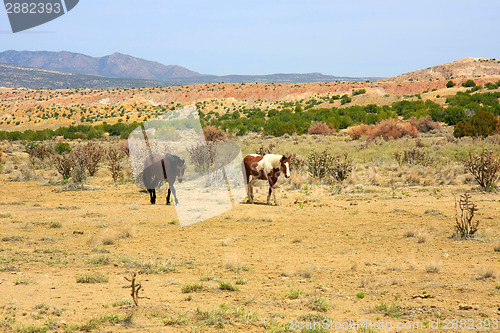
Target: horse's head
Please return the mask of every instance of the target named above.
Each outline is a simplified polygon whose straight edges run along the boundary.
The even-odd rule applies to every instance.
[[[181,183],[182,182],[185,169],[185,161],[182,159],[178,159],[180,160],[176,165],[177,175],[179,183]]]
[[[282,171],[285,176],[285,177],[288,178],[290,177],[290,161],[291,155],[287,157],[284,155],[283,155],[280,160],[281,168],[281,173]]]

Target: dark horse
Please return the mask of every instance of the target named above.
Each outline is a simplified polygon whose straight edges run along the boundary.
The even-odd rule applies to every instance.
[[[248,202],[253,204],[253,187],[250,178],[255,179],[268,180],[270,186],[267,198],[267,204],[270,204],[270,197],[273,193],[275,205],[277,205],[276,193],[273,190],[282,171],[286,178],[290,178],[290,156],[288,157],[284,155],[268,154],[263,156],[255,154],[251,154],[246,156],[243,160],[242,169],[245,179],[245,183],[247,186]]]
[[[170,194],[172,193],[177,206],[179,203],[176,195],[176,191],[174,185],[175,179],[177,178],[179,182],[182,182],[185,168],[185,161],[175,155],[167,154],[163,156],[156,154],[152,154],[147,157],[144,164],[143,179],[144,184],[150,195],[151,204],[156,204],[156,193],[155,189],[159,187],[163,181],[167,181],[169,186],[166,201],[167,205],[170,205]]]

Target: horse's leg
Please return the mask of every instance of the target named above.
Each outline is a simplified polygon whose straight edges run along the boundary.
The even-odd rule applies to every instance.
[[[166,200],[166,204],[169,205],[170,205],[170,198],[171,192],[170,187],[169,187]]]
[[[148,192],[150,196],[150,200],[151,204],[155,204],[156,200],[156,196],[155,191],[154,189],[148,189]]]
[[[171,184],[169,182],[169,190],[173,195],[175,201],[175,205],[179,205],[179,202],[176,195],[176,192],[173,181]]]
[[[274,200],[275,205],[278,205],[276,196],[275,185],[277,181],[278,180],[273,177],[272,176],[268,178],[269,184],[270,185],[269,192],[267,198],[267,204],[270,205],[270,200],[271,194],[273,194]],[[274,188],[274,192],[273,190]]]
[[[273,184],[272,179],[270,176],[268,179],[269,185],[270,185],[268,194],[267,199],[267,204],[270,205],[270,199],[272,192]]]
[[[253,179],[251,182],[250,179],[247,183],[247,184],[248,202],[252,204],[254,203],[253,188],[253,184],[252,186]]]
[[[277,198],[276,193],[276,187],[275,189],[276,182],[273,186],[274,191],[273,192],[275,206],[278,206]]]

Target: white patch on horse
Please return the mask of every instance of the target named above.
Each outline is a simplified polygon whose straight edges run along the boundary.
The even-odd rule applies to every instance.
[[[256,154],[249,154],[249,156],[257,157],[262,155]]]
[[[290,171],[289,162],[287,162],[285,163],[286,167],[286,176],[287,178],[290,177]]]
[[[267,154],[265,155],[264,155],[263,159],[258,162],[256,169],[259,171],[263,170],[266,175],[268,175],[274,169],[280,169],[282,155],[272,154]]]

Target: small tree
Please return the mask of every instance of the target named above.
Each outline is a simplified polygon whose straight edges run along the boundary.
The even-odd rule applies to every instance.
[[[352,171],[353,167],[353,162],[349,159],[348,154],[347,152],[339,156],[335,156],[334,158],[334,162],[332,166],[331,172],[330,172],[334,179],[338,181],[338,182],[342,182],[347,179],[347,178]]]
[[[66,152],[71,152],[72,149],[69,143],[64,142],[60,142],[56,144],[55,149],[56,153],[61,154],[65,153]]]
[[[474,81],[470,79],[462,83],[462,87],[475,87],[476,85]]]
[[[483,189],[487,191],[493,190],[497,187],[495,183],[498,177],[497,174],[500,168],[500,161],[499,157],[490,150],[486,150],[483,146],[482,154],[474,156],[471,151],[469,154],[469,159],[465,163],[465,170],[471,173],[481,187]]]
[[[89,175],[90,176],[94,176],[97,171],[98,171],[100,162],[104,156],[104,149],[96,144],[89,141],[87,144],[78,148],[79,152],[81,153],[83,164]]]
[[[341,96],[340,101],[341,99],[341,104],[343,105],[348,103],[352,101],[352,99],[346,94],[345,94]]]
[[[55,167],[57,172],[62,176],[64,181],[67,181],[70,177],[76,164],[74,154],[67,152],[66,152],[62,154],[54,154],[52,157],[52,163]]]
[[[472,238],[475,233],[478,231],[479,221],[473,221],[475,213],[478,210],[476,204],[472,200],[470,194],[466,192],[465,194],[461,195],[459,200],[455,200],[455,204],[456,216],[455,215],[456,222],[455,229],[457,238],[468,239]]]
[[[209,125],[211,126],[206,126],[203,130],[204,135],[207,141],[213,142],[220,141],[224,141],[226,138],[226,132],[220,129],[215,126]]]
[[[120,175],[120,171],[122,170],[122,164],[123,150],[119,149],[118,147],[112,146],[106,151],[106,155],[108,160],[108,168],[110,171],[114,182],[116,182],[118,179]]]
[[[455,86],[456,85],[453,81],[449,80],[446,85],[447,88],[451,88]]]

